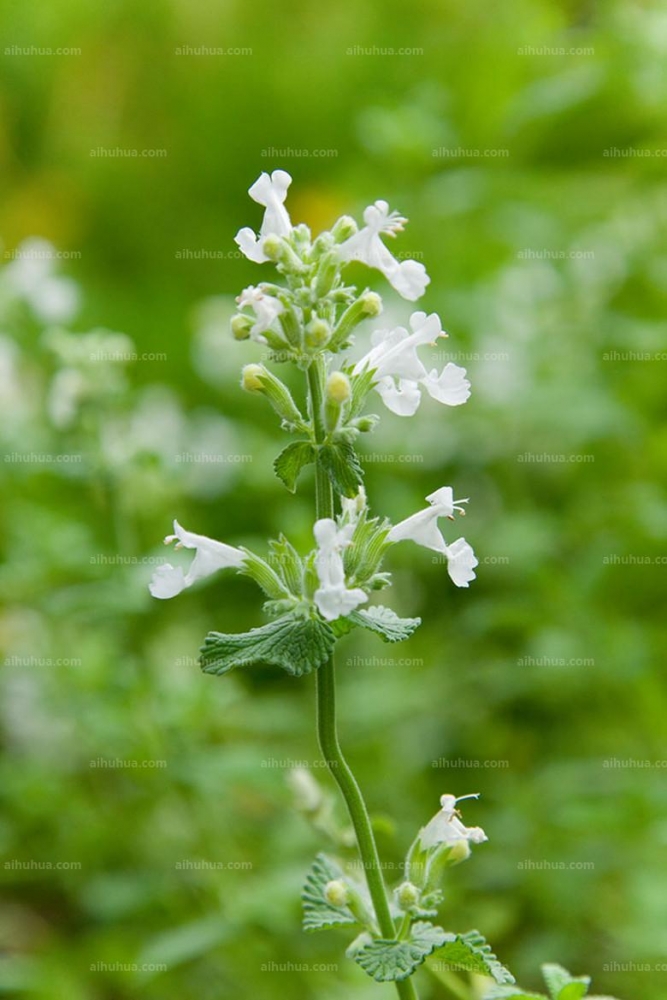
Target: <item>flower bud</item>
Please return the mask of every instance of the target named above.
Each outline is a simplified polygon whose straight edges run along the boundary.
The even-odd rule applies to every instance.
[[[273,234],[269,234],[263,241],[262,248],[265,255],[271,260],[275,262],[278,262],[283,253],[283,242],[282,238]]]
[[[420,897],[420,891],[415,885],[408,881],[406,881],[398,887],[395,891],[398,904],[401,909],[406,911],[418,904]]]
[[[265,394],[277,414],[290,426],[303,426],[305,422],[293,399],[287,386],[264,366],[256,364],[249,364],[244,367],[242,373],[242,386],[245,391]]]
[[[327,399],[339,404],[346,402],[351,397],[351,386],[350,381],[347,375],[341,371],[335,371],[329,375],[326,385],[326,391]]]
[[[249,339],[253,323],[251,318],[242,314],[235,314],[231,320],[231,329],[233,337],[238,341]]]
[[[349,901],[349,892],[347,884],[341,880],[335,880],[328,882],[324,890],[324,896],[326,900],[330,905],[341,908],[347,905]]]
[[[305,333],[305,342],[307,347],[314,349],[324,347],[329,341],[331,337],[331,329],[328,323],[317,317],[309,323]]]
[[[351,423],[357,430],[363,433],[372,431],[380,420],[376,415],[368,414],[354,420]]]
[[[324,420],[327,431],[331,433],[338,429],[341,419],[343,406],[351,396],[351,387],[349,379],[343,372],[338,371],[332,373],[327,380],[325,393],[324,410]]]
[[[377,293],[366,291],[347,308],[341,317],[334,331],[331,341],[328,346],[330,351],[338,351],[347,344],[350,335],[356,326],[364,320],[377,315],[382,311],[382,300]]]
[[[341,264],[335,251],[333,251],[323,255],[319,264],[315,284],[315,293],[320,298],[326,296],[331,290],[335,282],[340,270]]]
[[[344,215],[337,220],[332,230],[332,234],[337,242],[342,242],[357,233],[358,229],[356,221],[350,216]]]
[[[254,364],[247,364],[242,370],[242,379],[241,384],[244,391],[261,393],[264,392],[264,387],[260,377],[267,371],[262,365]]]
[[[383,306],[381,297],[376,292],[368,291],[362,295],[361,300],[363,304],[363,310],[366,316],[373,317],[381,314]]]

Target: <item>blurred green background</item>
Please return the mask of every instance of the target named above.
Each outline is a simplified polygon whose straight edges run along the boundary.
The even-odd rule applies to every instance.
[[[57,0],[48,5],[4,2],[0,143],[3,258],[0,285],[2,648],[1,989],[46,1000],[391,998],[342,955],[345,935],[305,936],[300,929],[299,886],[323,839],[295,806],[286,776],[300,762],[328,788],[315,741],[312,677],[297,681],[267,670],[204,678],[195,660],[208,629],[238,630],[258,624],[260,601],[252,583],[227,575],[163,604],[150,599],[145,585],[174,515],[190,530],[260,548],[280,530],[310,546],[310,483],[293,499],[270,472],[282,440],[270,411],[238,388],[238,370],[260,350],[233,342],[227,332],[234,294],[269,274],[239,256],[232,239],[240,225],[258,226],[262,214],[245,193],[261,170],[282,167],[294,175],[288,209],[316,230],[383,197],[412,221],[393,249],[424,261],[433,281],[420,305],[442,316],[450,359],[468,368],[474,395],[464,408],[445,411],[428,400],[411,422],[388,414],[364,448],[368,492],[376,511],[400,520],[445,482],[471,501],[464,532],[481,560],[476,583],[458,592],[426,550],[397,549],[389,602],[400,614],[422,614],[425,623],[409,645],[390,648],[359,632],[343,640],[340,662],[342,739],[376,816],[382,857],[397,865],[417,828],[436,811],[440,793],[483,793],[464,815],[491,839],[452,874],[441,921],[459,931],[479,926],[525,986],[538,986],[538,964],[549,959],[593,975],[596,994],[664,1000],[667,946],[665,626],[667,287],[667,13],[655,2],[427,0],[413,7],[391,0],[326,5],[154,0],[93,5]],[[92,348],[130,350],[125,339],[79,338],[100,327],[133,340],[136,362],[90,362]],[[42,259],[13,251],[32,235],[48,239],[64,257]],[[437,976],[422,969],[418,985],[425,1000],[451,996]],[[385,297],[390,322],[406,321],[411,304]],[[356,273],[384,293],[378,274]]]

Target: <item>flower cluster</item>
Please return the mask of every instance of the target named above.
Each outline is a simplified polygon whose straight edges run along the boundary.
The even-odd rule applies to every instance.
[[[442,555],[455,586],[468,587],[478,561],[464,537],[447,543],[437,523],[463,513],[466,500],[454,501],[452,488],[443,487],[426,497],[429,506],[393,526],[370,520],[354,450],[356,436],[373,429],[378,417],[362,413],[367,396],[374,390],[393,414],[410,417],[418,410],[423,394],[447,406],[460,406],[471,395],[465,369],[448,362],[440,372],[419,354],[447,336],[437,314],[418,311],[411,314],[408,328],[378,329],[371,335],[369,348],[356,363],[346,358],[357,325],[380,314],[383,305],[378,294],[366,289],[359,295],[343,282],[342,271],[354,261],[380,271],[399,294],[412,302],[422,294],[430,280],[422,264],[412,260],[396,261],[381,239],[401,232],[407,220],[381,200],[364,210],[364,228],[346,215],[314,240],[305,225],[293,226],[285,205],[291,177],[283,170],[262,174],[249,190],[250,197],[266,209],[258,234],[248,227],[241,229],[235,240],[247,258],[257,263],[273,261],[286,280],[286,285],[263,283],[247,287],[237,299],[239,310],[232,320],[232,331],[237,339],[252,339],[268,347],[275,361],[291,360],[308,372],[315,371],[321,399],[311,398],[305,416],[286,385],[262,363],[245,366],[241,385],[248,391],[265,396],[280,418],[284,429],[302,436],[277,459],[276,472],[291,490],[303,466],[311,463],[324,465],[342,506],[338,517],[319,518],[314,525],[316,548],[304,558],[297,588],[293,578],[286,587],[290,599],[329,622],[346,617],[369,600],[370,591],[388,583],[389,577],[379,571],[381,557],[392,544],[409,539]],[[150,586],[154,597],[169,598],[220,568],[257,569],[262,560],[230,545],[185,531],[175,521],[175,534],[167,539],[197,552],[189,571],[167,564],[157,569]],[[372,548],[377,558],[366,566],[365,554]],[[332,366],[336,354],[346,353],[339,368]]]

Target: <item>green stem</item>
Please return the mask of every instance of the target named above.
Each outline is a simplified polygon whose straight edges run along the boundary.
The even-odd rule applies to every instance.
[[[368,811],[358,783],[341,749],[337,729],[335,665],[333,656],[316,671],[317,729],[320,748],[327,765],[345,800],[355,833],[366,880],[380,931],[385,939],[396,939],[396,929],[390,910],[378,852]],[[322,419],[323,384],[323,369],[319,361],[314,361],[308,369],[310,408],[317,443],[324,439],[326,431]],[[316,464],[316,519],[334,517],[334,505],[331,481],[324,471]],[[400,1000],[419,1000],[412,979],[395,983]]]

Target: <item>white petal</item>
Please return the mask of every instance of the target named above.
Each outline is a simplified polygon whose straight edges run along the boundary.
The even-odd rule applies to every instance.
[[[321,587],[315,592],[314,601],[320,613],[328,622],[349,614],[357,607],[369,599],[364,591],[359,588],[349,589],[341,587]]]
[[[161,599],[168,599],[173,597],[182,592],[187,586],[183,572],[180,567],[174,567],[169,564],[164,564],[157,567],[149,584],[149,589],[152,596]]]
[[[244,227],[236,234],[235,241],[247,259],[257,263],[262,263],[268,260],[262,249],[262,242],[256,235],[252,229],[248,227]]]
[[[463,538],[459,538],[446,548],[446,554],[448,562],[448,574],[457,587],[468,587],[470,581],[476,578],[473,568],[479,565],[472,548]]]
[[[418,409],[421,399],[421,394],[417,383],[402,379],[397,385],[392,377],[386,377],[379,381],[375,387],[388,409],[395,414],[403,416],[412,416]]]
[[[397,270],[393,271],[392,275],[387,274],[388,279],[397,292],[408,301],[414,301],[418,299],[424,294],[426,286],[430,283],[430,279],[423,264],[409,259],[401,261]]]
[[[411,540],[420,545],[438,552],[446,553],[447,547],[443,537],[437,525],[438,511],[432,508],[428,508],[417,513],[402,521],[391,529],[387,537],[388,542],[398,542],[404,540]]]
[[[451,517],[453,516],[455,508],[454,504],[453,491],[451,487],[442,487],[426,497],[426,499],[432,506],[438,510],[438,516]]]
[[[450,362],[443,369],[439,377],[435,369],[428,374],[422,383],[430,395],[438,401],[447,405],[455,406],[465,403],[470,396],[470,383],[466,378],[466,370]]]

